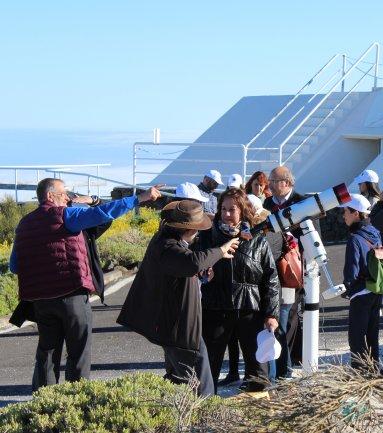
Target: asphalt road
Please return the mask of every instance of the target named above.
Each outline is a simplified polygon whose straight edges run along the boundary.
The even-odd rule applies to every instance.
[[[144,338],[132,332],[128,332],[122,327],[115,323],[116,318],[126,297],[129,286],[125,287],[105,299],[108,306],[104,306],[97,301],[92,304],[93,314],[93,346],[91,379],[105,379],[120,376],[133,371],[151,371],[164,375],[163,352],[161,348],[151,344]],[[30,326],[0,335],[0,407],[12,402],[29,399],[31,394],[31,378],[34,362],[34,356],[37,343],[37,334],[35,326]],[[347,318],[348,302],[342,299],[337,298],[324,303],[321,316],[320,353],[321,357],[327,357],[347,350]],[[334,283],[340,283],[342,279],[342,270],[345,245],[327,246],[330,263],[330,270],[334,278]],[[62,376],[64,376],[65,355],[63,355]],[[227,367],[227,362],[225,362],[223,373]],[[327,285],[322,283],[322,290]]]

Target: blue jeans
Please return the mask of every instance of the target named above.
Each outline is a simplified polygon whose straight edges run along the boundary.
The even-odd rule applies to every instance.
[[[286,336],[287,332],[289,314],[293,304],[281,304],[280,308],[280,312],[279,325],[281,329],[284,333]],[[286,343],[286,356],[287,370],[288,372],[287,377],[291,377],[292,365],[291,360],[290,351]]]

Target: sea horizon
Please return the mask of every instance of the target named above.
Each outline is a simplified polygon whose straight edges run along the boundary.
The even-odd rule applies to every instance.
[[[1,166],[28,165],[52,165],[105,164],[111,164],[111,167],[101,167],[99,172],[100,176],[128,183],[133,183],[133,146],[135,142],[153,142],[153,130],[135,130],[137,131],[81,129],[32,129],[28,128],[12,129],[2,129],[0,131],[0,144],[2,152],[2,159]],[[194,131],[161,131],[161,142],[179,143],[191,143],[200,135]],[[78,192],[86,193],[87,187],[80,184],[86,184],[86,178],[75,177],[68,175],[63,175],[63,179],[68,181],[68,185],[72,190],[78,184]],[[169,162],[162,163],[156,162],[140,162],[140,169],[146,171],[159,172],[167,166]],[[36,173],[24,170],[18,170],[18,183],[30,183],[36,181]],[[14,172],[10,170],[0,170],[0,183],[14,183]],[[19,200],[24,201],[32,199],[35,193],[27,191],[20,191],[18,195]],[[137,183],[149,183],[156,175],[142,175],[137,179]],[[111,187],[109,185],[100,187],[100,195],[109,195]],[[14,196],[14,190],[0,190],[0,197],[7,195]],[[96,175],[96,168],[83,169],[76,170]],[[41,177],[48,177],[49,173],[41,171]],[[159,146],[154,154],[158,154]]]

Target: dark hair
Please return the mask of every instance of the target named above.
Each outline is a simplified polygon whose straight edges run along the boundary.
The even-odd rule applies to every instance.
[[[162,220],[160,226],[160,231],[167,236],[179,240],[181,240],[183,235],[188,231],[191,229],[183,228],[179,228],[168,226],[164,220]]]
[[[369,214],[362,212],[359,211],[354,209],[347,206],[348,210],[352,213],[353,213],[357,212],[359,216],[359,218],[361,221],[366,220],[369,218]]]
[[[264,191],[263,192],[265,195],[265,197],[268,197],[272,195],[272,194],[269,188],[269,184],[267,176],[264,172],[260,171],[256,171],[250,178],[247,182],[245,186],[245,192],[248,194],[252,194],[252,184],[254,180],[258,180],[259,184],[264,187]]]
[[[241,211],[241,219],[250,223],[251,227],[255,225],[257,220],[254,207],[249,200],[246,194],[243,190],[236,188],[232,188],[225,191],[221,194],[219,199],[217,208],[217,212],[215,216],[215,220],[217,221],[221,219],[221,210],[223,202],[226,198],[232,198],[240,209]]]
[[[374,182],[364,182],[367,188],[367,197],[376,197],[380,199],[380,191],[379,184]]]
[[[37,197],[38,200],[40,204],[43,203],[46,198],[47,194],[49,191],[53,191],[55,188],[55,182],[62,182],[62,180],[53,178],[45,178],[38,183],[36,191]]]

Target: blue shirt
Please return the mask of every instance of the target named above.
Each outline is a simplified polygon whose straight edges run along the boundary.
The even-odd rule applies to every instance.
[[[67,230],[73,233],[78,233],[83,230],[109,222],[123,215],[135,207],[139,204],[137,196],[131,196],[105,203],[95,207],[66,207],[64,210],[64,225]],[[17,274],[17,258],[14,246],[10,258],[10,271]]]

